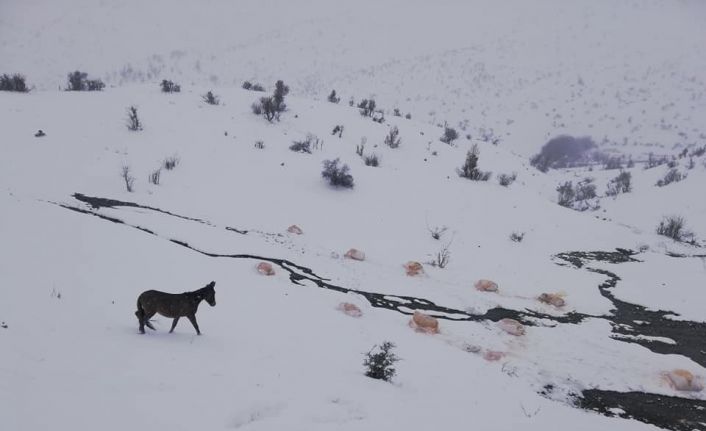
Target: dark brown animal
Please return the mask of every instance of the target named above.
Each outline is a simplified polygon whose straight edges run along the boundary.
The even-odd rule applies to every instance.
[[[196,319],[195,315],[199,305],[202,300],[206,300],[209,305],[216,306],[215,293],[215,282],[213,281],[204,287],[195,291],[178,294],[172,294],[154,290],[149,290],[142,293],[137,300],[137,310],[135,313],[139,321],[139,332],[145,334],[144,325],[155,331],[155,329],[148,320],[156,314],[157,314],[174,319],[169,333],[173,332],[180,318],[184,316],[188,318],[194,327],[198,335],[201,335]]]

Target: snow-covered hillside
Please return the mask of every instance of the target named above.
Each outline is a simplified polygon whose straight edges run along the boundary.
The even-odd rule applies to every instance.
[[[529,156],[550,137],[559,133],[587,134],[610,149],[638,154],[671,152],[672,147],[706,143],[706,80],[702,74],[706,66],[706,4],[697,0],[610,1],[514,0],[373,1],[368,0],[346,3],[317,0],[296,1],[271,0],[243,1],[211,0],[207,2],[169,1],[22,0],[0,2],[0,57],[5,68],[26,74],[31,83],[41,89],[64,87],[67,72],[82,69],[112,85],[169,78],[198,85],[239,86],[245,79],[269,83],[285,78],[296,94],[322,100],[335,87],[345,100],[374,97],[388,113],[397,108],[424,122],[460,125],[475,137],[497,139],[513,150]]]
[[[0,2],[0,73],[23,73],[34,88],[29,93],[0,92],[0,430],[124,429],[136,426],[155,429],[344,430],[453,428],[508,429],[706,429],[706,312],[703,307],[706,282],[706,128],[704,57],[706,7],[701,2],[631,1],[484,1],[240,2],[28,0]],[[528,162],[550,136],[591,136],[606,150],[633,155],[636,165],[626,169],[578,168],[540,172]],[[137,295],[148,289],[177,293],[196,290],[215,280],[217,306],[202,304],[197,315],[202,337],[184,318],[170,335],[171,318],[154,316],[156,330],[140,336],[135,311]],[[385,341],[396,343],[397,373],[391,383],[365,377],[364,354]],[[558,205],[557,186],[587,178],[596,185],[595,209],[581,212]],[[281,119],[269,122],[250,106],[272,91],[277,78],[292,86]],[[66,73],[77,68],[109,84],[102,92],[64,92]],[[331,187],[322,176],[323,161],[337,159],[349,166],[355,186],[351,189]],[[667,216],[684,217],[692,244],[656,234],[657,225]],[[489,181],[470,181],[457,173],[475,147],[479,170],[493,173]],[[348,104],[373,96],[385,113],[379,123]],[[415,311],[438,319],[439,333],[417,332],[409,322]],[[631,191],[607,197],[606,188],[621,171],[631,173]],[[644,169],[645,152],[667,156],[668,164]],[[126,128],[129,106],[137,108],[142,130]],[[160,92],[162,78],[182,84],[180,93]],[[451,144],[442,142],[445,121],[460,134]],[[241,89],[243,80],[265,84],[266,93]],[[310,139],[311,153],[291,151],[291,144]],[[671,168],[685,178],[658,187]],[[479,279],[497,282],[497,292],[475,288]],[[402,143],[393,149],[384,140],[396,128]],[[352,303],[363,315],[351,317],[339,308]],[[407,263],[421,262],[422,273],[408,276]],[[275,269],[271,277],[255,269],[263,261]],[[219,96],[218,106],[202,100],[208,90]],[[364,253],[362,261],[344,256],[352,247]],[[325,101],[335,87],[341,103]],[[515,181],[505,187],[497,181],[504,174]],[[375,155],[380,166],[368,166],[364,159]],[[128,192],[123,172],[134,181]]]

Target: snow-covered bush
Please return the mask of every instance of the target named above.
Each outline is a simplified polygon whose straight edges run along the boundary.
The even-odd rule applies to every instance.
[[[475,181],[488,181],[491,176],[491,172],[486,172],[482,171],[477,168],[479,157],[479,151],[477,145],[473,145],[470,151],[467,152],[465,163],[463,164],[461,168],[457,168],[457,172],[460,177]]]
[[[617,176],[609,181],[607,188],[606,195],[609,196],[616,196],[621,193],[628,193],[632,191],[631,179],[632,177],[630,172],[624,171]]]
[[[372,117],[374,112],[375,112],[376,104],[375,100],[371,99],[363,99],[358,105],[359,111],[362,116]]]
[[[125,183],[126,189],[128,192],[132,192],[135,179],[131,174],[131,171],[129,166],[128,165],[124,165],[121,170],[121,177]]]
[[[336,103],[336,104],[340,102],[340,97],[337,96],[335,88],[334,90],[332,90],[327,99],[328,101],[332,103]]]
[[[311,154],[312,153],[311,148],[312,139],[308,135],[307,138],[303,140],[299,141],[294,141],[292,145],[290,145],[289,149],[295,152]]]
[[[593,210],[598,209],[598,201],[590,202],[597,197],[595,185],[592,178],[586,178],[574,185],[572,181],[568,181],[559,185],[556,189],[558,193],[558,204],[562,206],[580,211]]]
[[[686,229],[686,223],[684,218],[680,216],[669,216],[664,218],[660,222],[656,230],[657,234],[669,237],[679,242],[683,242],[694,241],[694,234]]]
[[[683,174],[675,168],[671,168],[665,175],[665,176],[656,183],[657,186],[662,187],[672,183],[681,181],[682,179],[686,178],[686,174]]]
[[[268,97],[262,97],[259,103],[254,103],[251,107],[253,112],[257,115],[263,115],[270,123],[274,118],[279,121],[280,115],[282,112],[286,111],[285,97],[289,92],[289,87],[284,84],[282,80],[278,80],[275,85],[275,90],[272,96]]]
[[[215,105],[219,105],[220,102],[218,96],[214,95],[212,91],[208,91],[205,95],[202,96],[203,100],[208,104]]]
[[[172,170],[179,164],[180,160],[181,159],[177,156],[176,155],[172,156],[166,157],[163,163],[163,168],[167,170]]]
[[[23,92],[28,92],[29,89],[26,84],[26,80],[24,76],[20,74],[14,74],[12,75],[4,74],[0,76],[0,91]]]
[[[498,177],[498,181],[501,186],[507,187],[513,183],[516,179],[518,174],[514,173],[510,175],[504,174],[500,174]]]
[[[243,89],[252,91],[263,92],[265,91],[264,86],[258,83],[254,84],[248,81],[244,81],[242,85]]]
[[[379,157],[375,154],[369,154],[371,155],[367,155],[363,156],[363,159],[366,166],[378,167],[380,162],[379,161]]]
[[[427,229],[434,240],[439,240],[443,234],[448,228],[445,226],[439,226],[429,227],[427,224]]]
[[[167,93],[171,93],[180,92],[180,85],[179,85],[175,83],[170,80],[162,80],[161,84],[161,91]]]
[[[440,141],[450,145],[459,137],[458,132],[453,128],[445,124],[444,128],[444,132],[440,139]]]
[[[656,157],[653,153],[649,153],[647,162],[645,165],[645,169],[648,169],[656,167],[661,165],[667,163],[667,159],[666,156]]]
[[[396,347],[392,342],[386,341],[379,347],[375,346],[367,353],[363,364],[366,368],[365,375],[374,379],[389,381],[395,376],[396,372],[394,365],[400,359],[391,351]]]
[[[390,130],[387,136],[385,137],[384,142],[388,147],[395,149],[399,147],[401,143],[401,139],[399,136],[399,129],[395,126],[390,129]]]
[[[523,232],[512,232],[510,235],[510,239],[514,242],[522,242],[523,238],[524,240],[525,233]]]
[[[351,174],[349,174],[349,167],[345,164],[339,166],[340,161],[338,158],[334,160],[325,160],[323,163],[324,168],[322,172],[322,177],[328,180],[330,184],[335,187],[352,188],[354,187],[354,180]]]
[[[127,120],[127,126],[130,131],[137,131],[142,130],[143,126],[138,116],[137,107],[133,106],[129,106],[127,110],[128,117]]]
[[[65,89],[68,91],[101,91],[106,85],[99,79],[93,79],[91,80],[87,79],[87,73],[78,71],[75,71],[68,74],[68,87]]]
[[[610,157],[605,161],[604,168],[605,170],[622,169],[623,167],[622,163],[622,159],[619,157]]]

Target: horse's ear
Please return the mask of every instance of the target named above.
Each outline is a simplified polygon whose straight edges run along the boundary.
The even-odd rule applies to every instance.
[[[214,282],[216,281],[211,281],[208,285],[207,287],[214,288],[216,283]]]

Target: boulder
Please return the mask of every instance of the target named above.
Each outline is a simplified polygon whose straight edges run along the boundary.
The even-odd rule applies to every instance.
[[[294,234],[299,235],[303,234],[303,230],[299,227],[296,225],[292,225],[287,228],[287,232]]]
[[[508,318],[504,318],[498,322],[498,326],[505,332],[512,335],[516,336],[520,336],[525,334],[525,327],[519,321],[512,319]]]
[[[418,262],[414,261],[408,261],[404,266],[407,275],[410,276],[415,276],[424,274],[424,272],[422,264]]]
[[[703,390],[704,386],[700,380],[689,371],[682,369],[675,369],[666,373],[665,374],[667,379],[671,387],[679,391],[688,391],[697,392]]]
[[[483,357],[485,360],[490,361],[497,361],[503,358],[505,355],[503,352],[491,350],[488,350],[484,352]]]
[[[360,308],[356,305],[351,303],[343,302],[342,301],[337,308],[345,314],[352,317],[361,317],[363,313],[362,312]]]
[[[483,279],[479,280],[478,280],[475,284],[475,288],[480,291],[489,292],[497,292],[498,290],[498,284],[490,280]]]
[[[542,293],[537,299],[541,302],[551,305],[558,308],[565,306],[565,301],[561,295],[552,293]]]
[[[416,331],[431,334],[435,334],[439,333],[439,323],[437,319],[433,317],[423,313],[415,311],[408,325],[416,330]]]
[[[365,259],[365,253],[357,249],[353,248],[351,248],[345,253],[344,257],[347,258],[359,261],[364,261]]]
[[[259,273],[263,275],[270,276],[274,275],[275,271],[271,263],[267,262],[260,262],[257,266],[256,268]]]

